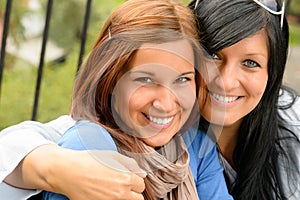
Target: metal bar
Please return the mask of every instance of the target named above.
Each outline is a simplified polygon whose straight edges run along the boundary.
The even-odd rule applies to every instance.
[[[43,36],[42,47],[40,56],[40,60],[39,64],[37,81],[36,85],[35,96],[32,114],[32,120],[36,120],[37,114],[38,105],[39,101],[40,89],[43,71],[44,63],[44,59],[46,50],[46,46],[48,38],[48,33],[50,25],[50,22],[53,4],[53,0],[48,0],[47,8],[45,25],[44,30]]]
[[[82,26],[81,42],[79,56],[78,62],[77,71],[78,72],[81,66],[84,53],[85,46],[87,33],[88,26],[90,14],[91,8],[92,0],[87,0],[86,8],[85,13],[83,27]]]
[[[7,0],[6,3],[5,13],[4,18],[3,33],[2,38],[0,60],[0,97],[1,99],[1,94],[2,80],[4,68],[5,63],[6,45],[7,38],[9,30],[9,25],[10,17],[12,2],[14,0]]]

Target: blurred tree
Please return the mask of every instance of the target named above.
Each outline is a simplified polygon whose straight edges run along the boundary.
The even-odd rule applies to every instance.
[[[289,0],[289,4],[288,13],[291,15],[298,17],[299,21],[300,19],[300,0]]]
[[[19,0],[17,1],[13,1],[12,8],[10,15],[9,35],[10,35],[13,40],[18,43],[24,39],[24,27],[21,21],[22,17],[29,11],[28,8],[28,0]],[[2,29],[4,21],[5,10],[6,6],[6,2],[5,0],[1,0],[0,3],[0,18],[1,34],[0,32],[1,37],[0,37],[2,40]]]
[[[68,50],[72,49],[75,40],[80,39],[80,33],[82,26],[85,9],[85,1],[81,0],[69,0],[67,1],[54,1],[53,6],[51,18],[51,22],[49,31],[49,36],[56,44],[65,49]],[[43,11],[46,10],[47,1],[40,1],[42,5]]]
[[[81,38],[81,34],[83,23],[85,11],[87,0],[70,0],[66,1],[54,1],[52,12],[52,16],[51,20],[49,36],[58,45],[68,51],[72,50],[75,43],[79,43]],[[125,0],[114,0],[110,1],[104,0],[92,0],[92,7],[90,15],[89,28],[89,36],[96,34],[98,34],[102,27],[102,23],[107,17],[113,8]],[[39,0],[42,4],[43,10],[45,10],[46,2],[45,0]],[[92,38],[93,42],[96,38]]]

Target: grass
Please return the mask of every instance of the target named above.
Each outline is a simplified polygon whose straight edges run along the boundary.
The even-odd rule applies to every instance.
[[[291,45],[296,46],[300,46],[300,24],[291,24],[290,27],[290,39]]]
[[[23,60],[6,55],[5,68],[2,81],[0,101],[0,131],[4,128],[25,120],[31,120],[31,117],[33,108],[37,74],[37,68],[27,63]],[[46,122],[61,115],[69,113],[71,95],[75,76],[77,69],[79,46],[79,41],[74,41],[75,44],[71,52],[64,63],[52,65],[50,64],[45,65],[43,72],[42,85],[41,84],[39,103],[37,117],[37,121]],[[91,23],[88,32],[88,37],[85,49],[88,53],[97,37],[104,20],[109,14],[122,0],[109,1],[103,0],[93,2],[92,8],[97,8],[97,10],[93,9],[94,15],[100,14],[100,21]]]
[[[33,107],[37,73],[37,69],[30,66],[30,67],[15,68],[4,72],[2,89],[1,93],[0,116],[0,129],[25,120],[30,120]],[[46,122],[60,115],[68,113],[73,83],[76,71],[75,63],[77,62],[70,58],[65,64],[52,66],[46,64],[43,74],[38,111],[38,121]]]

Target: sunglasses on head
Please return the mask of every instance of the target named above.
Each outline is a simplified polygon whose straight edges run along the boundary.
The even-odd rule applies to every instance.
[[[285,4],[284,0],[277,0],[279,1],[273,0],[252,0],[256,3],[269,12],[275,15],[281,15],[281,29],[283,25],[284,14],[285,10]],[[196,9],[199,3],[199,0],[197,0],[195,4],[194,9]]]

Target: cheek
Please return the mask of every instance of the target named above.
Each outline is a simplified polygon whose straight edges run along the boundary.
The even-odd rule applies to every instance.
[[[140,92],[139,89],[134,92],[128,97],[129,99],[128,98],[129,104],[128,102],[129,106],[129,109],[131,113],[137,110],[140,110],[146,103],[145,101],[147,98],[146,94]]]
[[[150,111],[146,110],[149,109],[150,105],[152,104],[153,94],[156,91],[150,91],[146,88],[142,87],[139,87],[130,93],[130,95],[127,94],[128,106],[129,115],[136,120],[139,121],[141,120],[139,116],[141,112],[142,113],[146,113]]]
[[[121,84],[116,87],[115,88],[113,92],[114,104],[115,109],[118,114],[122,117],[128,116],[132,96],[134,93],[135,89],[125,84]]]
[[[207,91],[206,89],[204,93],[203,91],[203,94],[200,94],[200,96],[198,100],[199,107],[201,114],[202,118],[203,116],[207,121],[211,121],[211,117],[214,113],[211,111],[213,110],[212,105],[210,99],[210,97],[206,91]],[[224,110],[220,111],[224,114],[225,112]]]
[[[118,124],[122,130],[122,127],[125,122],[126,126],[134,129],[134,127],[139,126],[144,124],[144,121],[142,120],[141,113],[145,105],[145,99],[147,99],[144,94],[142,96],[140,89],[135,88],[135,89],[126,86],[125,88],[124,86],[119,88],[121,90],[116,90],[115,95],[115,109],[122,121],[124,123],[119,123]],[[117,119],[116,117],[115,120]]]
[[[196,86],[192,84],[191,86],[183,89],[178,89],[175,91],[176,95],[177,98],[180,105],[183,109],[187,109],[190,110],[193,106],[196,100]]]
[[[207,61],[204,66],[200,69],[200,73],[201,73],[203,78],[205,82],[205,83],[209,83],[213,80],[218,76],[220,75],[220,73],[216,63],[212,61]]]
[[[267,84],[268,80],[268,76],[267,72],[264,73],[259,76],[253,77],[252,76],[251,83],[244,85],[249,89],[247,89],[252,96],[257,98],[261,98],[263,95],[266,89]]]

